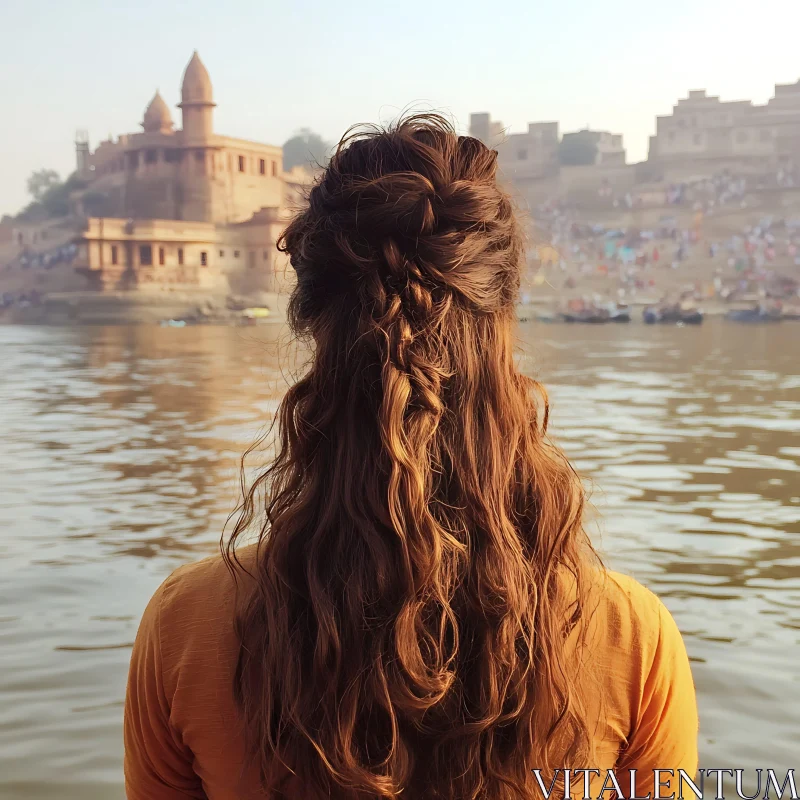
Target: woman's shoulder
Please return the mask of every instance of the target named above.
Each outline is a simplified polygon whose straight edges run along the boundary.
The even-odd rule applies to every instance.
[[[606,603],[623,612],[630,613],[640,621],[657,620],[664,605],[658,596],[633,576],[612,570],[605,570],[596,577],[603,592],[603,598]]]
[[[641,735],[637,732],[647,728],[648,720],[656,720],[659,729],[666,724],[669,708],[678,704],[696,738],[696,708],[690,667],[683,639],[676,623],[660,598],[632,576],[613,571],[599,569],[591,573],[585,604],[588,633],[580,662],[596,703],[596,712],[606,739],[617,747],[626,748]]]
[[[684,642],[677,624],[661,599],[633,577],[614,571],[606,570],[595,573],[589,595],[592,599],[590,606],[590,650],[602,672],[622,686],[642,691],[646,682],[659,673],[669,674],[678,665],[688,664]]]
[[[142,620],[142,628],[149,628],[158,640],[164,667],[176,667],[207,655],[217,657],[221,651],[231,649],[235,646],[234,628],[237,588],[254,563],[255,548],[247,547],[238,552],[233,571],[222,555],[218,554],[178,567],[164,580],[153,596]]]
[[[255,560],[255,547],[248,546],[240,549],[228,560],[219,553],[177,567],[161,584],[154,597],[159,599],[161,608],[169,611],[186,607],[201,611],[206,605],[216,606],[226,603],[235,593],[237,581],[251,571]]]
[[[630,575],[610,570],[597,570],[593,574],[590,596],[594,598],[592,608],[600,630],[607,644],[617,649],[646,651],[645,655],[652,655],[664,635],[666,627],[672,633],[673,621],[663,602],[656,594]]]
[[[601,689],[603,714],[610,738],[624,745],[623,763],[635,766],[685,766],[691,772],[696,766],[697,710],[690,663],[682,636],[674,619],[660,598],[633,577],[612,571],[596,575],[596,607],[591,627],[594,632],[590,654]]]
[[[235,730],[237,716],[233,694],[234,678],[239,649],[235,620],[239,574],[234,575],[220,554],[176,568],[162,583],[145,610],[133,648],[129,680],[129,701],[126,712],[126,736],[135,743],[147,725],[160,736],[166,731],[179,734],[179,753],[189,753],[208,769],[218,769],[223,760],[225,768],[237,771],[240,747]],[[243,567],[251,570],[254,560],[248,548],[242,548],[238,558]],[[148,686],[153,690],[150,700],[130,703],[130,697],[140,697]]]

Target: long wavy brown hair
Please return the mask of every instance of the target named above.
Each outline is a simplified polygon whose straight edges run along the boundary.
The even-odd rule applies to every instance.
[[[586,766],[590,745],[576,664],[592,551],[582,526],[583,486],[562,453],[547,439],[547,400],[543,389],[514,365],[515,311],[524,241],[509,197],[497,184],[497,154],[473,137],[458,136],[444,118],[428,115],[407,118],[387,129],[371,128],[346,136],[278,245],[289,256],[297,278],[288,310],[292,331],[310,342],[311,365],[280,403],[277,458],[248,488],[225,553],[231,568],[241,573],[235,544],[257,522],[260,541],[236,627],[242,644],[234,684],[249,746],[260,768],[264,788],[270,797],[503,799],[533,797],[532,767]]]

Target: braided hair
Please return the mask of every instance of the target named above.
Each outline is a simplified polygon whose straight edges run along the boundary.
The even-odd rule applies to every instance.
[[[522,234],[510,200],[497,184],[497,154],[472,137],[458,136],[442,117],[427,115],[406,118],[388,129],[367,129],[346,136],[279,243],[297,274],[288,314],[296,336],[307,339],[313,355],[308,371],[287,393],[280,407],[278,456],[247,491],[226,554],[233,566],[236,541],[258,518],[260,535],[255,580],[236,625],[242,646],[234,685],[249,743],[269,796],[283,796],[289,775],[303,797],[507,800],[532,796],[531,758],[542,768],[586,760],[590,740],[580,715],[581,691],[566,641],[585,616],[585,572],[592,552],[582,527],[583,489],[563,454],[546,438],[547,399],[542,387],[516,369],[513,351],[514,310],[523,256]],[[267,489],[267,509],[257,512],[257,489]]]

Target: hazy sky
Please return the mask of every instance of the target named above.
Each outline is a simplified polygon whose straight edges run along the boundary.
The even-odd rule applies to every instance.
[[[178,102],[182,72],[195,47],[209,70],[217,102],[216,131],[279,145],[299,127],[309,126],[333,141],[353,122],[386,120],[406,106],[448,112],[466,129],[470,111],[489,111],[513,132],[524,130],[528,121],[559,120],[562,132],[589,126],[623,133],[630,160],[644,159],[656,115],[669,113],[672,105],[691,88],[705,88],[725,99],[768,100],[775,84],[800,79],[800,4],[795,0],[674,0],[659,3],[628,0],[402,0],[286,0],[283,4],[266,0],[138,0],[129,4],[103,0],[0,0],[0,213],[14,212],[27,201],[25,182],[32,169],[51,166],[65,176],[74,168],[74,135],[77,128],[88,129],[93,148],[101,138],[137,130],[147,103],[157,87],[171,106]]]

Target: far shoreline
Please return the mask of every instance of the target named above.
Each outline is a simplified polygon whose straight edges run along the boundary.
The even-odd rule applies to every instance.
[[[257,318],[248,317],[243,313],[248,299],[240,298],[235,308],[230,308],[230,297],[190,291],[162,292],[121,291],[117,292],[62,292],[44,295],[39,304],[0,310],[0,324],[77,326],[94,325],[171,325],[177,327],[201,325],[248,326],[287,324],[286,309],[289,295],[275,293],[254,298],[251,305],[258,309],[267,309],[267,313]],[[565,322],[557,317],[567,299],[558,292],[532,298],[517,304],[517,317],[521,323],[536,322],[559,324],[586,324]],[[712,298],[696,303],[706,318],[722,318],[732,309],[752,307],[758,303],[758,296],[731,302]],[[601,323],[606,324],[645,324],[641,314],[646,307],[660,304],[658,297],[641,297],[629,298],[625,304],[631,311],[630,323]]]

